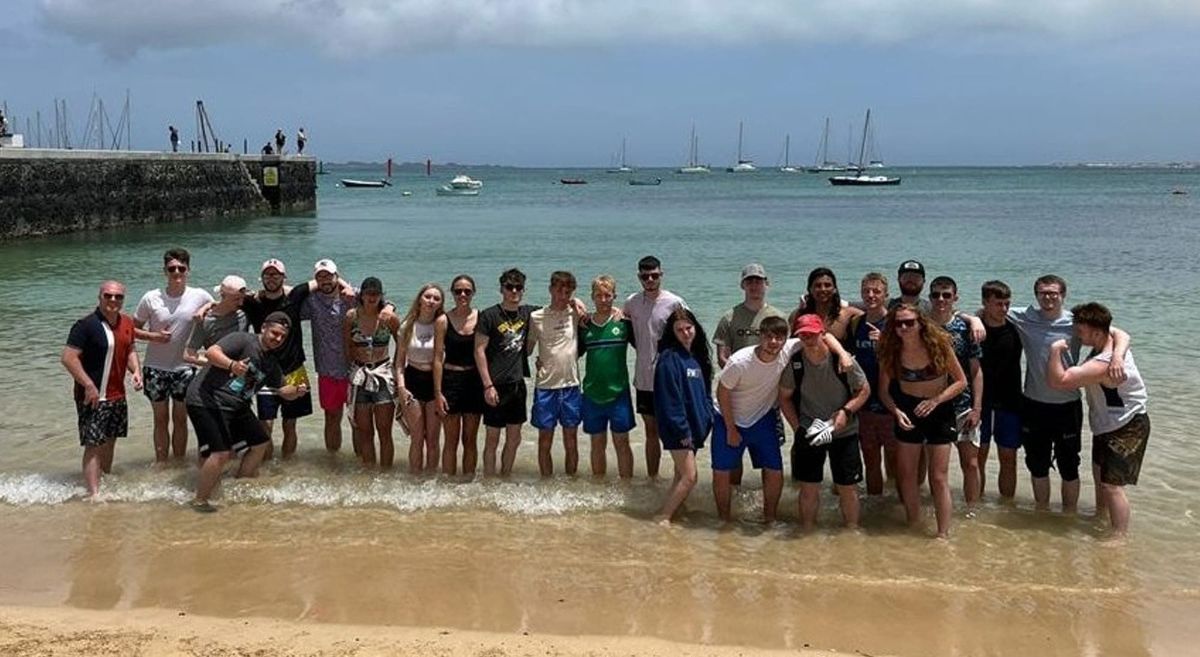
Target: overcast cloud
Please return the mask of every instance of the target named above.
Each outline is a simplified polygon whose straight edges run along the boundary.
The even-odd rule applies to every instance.
[[[231,42],[311,43],[324,52],[343,58],[382,52],[466,46],[555,47],[643,44],[729,45],[734,44],[853,42],[880,44],[907,42],[937,36],[943,39],[1001,35],[1031,38],[1090,39],[1158,23],[1200,22],[1200,1],[1183,0],[747,0],[345,0],[39,0],[43,20],[53,30],[98,47],[112,57],[125,58],[144,50],[181,48]]]

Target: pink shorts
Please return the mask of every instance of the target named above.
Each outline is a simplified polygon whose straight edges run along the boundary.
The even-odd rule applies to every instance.
[[[345,406],[348,400],[349,390],[349,379],[319,375],[318,379],[319,393],[319,402],[322,409],[326,411],[338,410]]]
[[[894,431],[895,419],[891,414],[865,411],[858,415],[860,444],[863,451],[872,450],[877,450],[881,447],[894,448],[897,443]]]

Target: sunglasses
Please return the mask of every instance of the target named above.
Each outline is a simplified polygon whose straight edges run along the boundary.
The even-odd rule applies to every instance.
[[[928,297],[932,300],[949,300],[954,297],[954,293],[949,291],[944,291],[940,292],[931,292]]]
[[[658,280],[662,275],[661,273],[651,272],[646,273],[639,273],[638,278],[643,281],[647,281]]]
[[[524,290],[524,285],[509,284],[505,284],[504,287],[506,291],[513,292],[520,292]]]
[[[1061,292],[1056,291],[1052,290],[1040,290],[1036,292],[1036,296],[1047,297],[1052,298],[1061,296]]]
[[[904,319],[902,320],[896,320],[892,323],[898,328],[912,328],[918,325],[918,319]]]
[[[452,289],[452,294],[455,296],[472,296],[474,293],[474,289],[464,288]]]
[[[106,300],[118,301],[122,301],[126,298],[124,294],[108,293],[102,293],[102,297]]]
[[[183,273],[187,271],[189,267],[182,265],[176,265],[172,266],[168,266],[163,269],[169,273]]]

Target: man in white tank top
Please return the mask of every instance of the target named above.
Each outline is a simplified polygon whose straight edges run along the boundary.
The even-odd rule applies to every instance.
[[[1086,388],[1089,422],[1093,435],[1093,470],[1096,483],[1109,516],[1114,534],[1121,536],[1127,533],[1131,508],[1124,491],[1124,485],[1136,485],[1150,432],[1150,421],[1146,410],[1148,398],[1146,388],[1130,350],[1124,354],[1124,379],[1119,381],[1110,375],[1109,366],[1113,359],[1110,331],[1112,316],[1106,307],[1097,303],[1087,303],[1072,308],[1074,333],[1084,345],[1092,348],[1092,352],[1082,364],[1068,368],[1063,363],[1068,344],[1064,339],[1051,344],[1046,382],[1053,388],[1064,389]]]

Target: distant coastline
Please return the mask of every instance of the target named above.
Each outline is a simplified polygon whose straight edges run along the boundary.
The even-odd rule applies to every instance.
[[[1058,169],[1078,168],[1091,169],[1163,169],[1186,170],[1200,169],[1200,161],[1166,162],[1076,162],[1065,161],[1037,164],[888,164],[888,169],[1022,169],[1035,168]],[[605,165],[565,165],[525,166],[519,165],[447,162],[435,162],[430,165],[436,168],[488,169],[547,170],[599,170],[611,168]],[[382,167],[386,167],[386,160],[377,162],[353,160],[341,162],[323,160],[323,166],[347,170]],[[393,162],[393,171],[424,172],[427,164],[423,161]],[[641,165],[637,170],[660,170],[677,168],[677,164]],[[763,173],[772,173],[766,169]]]

